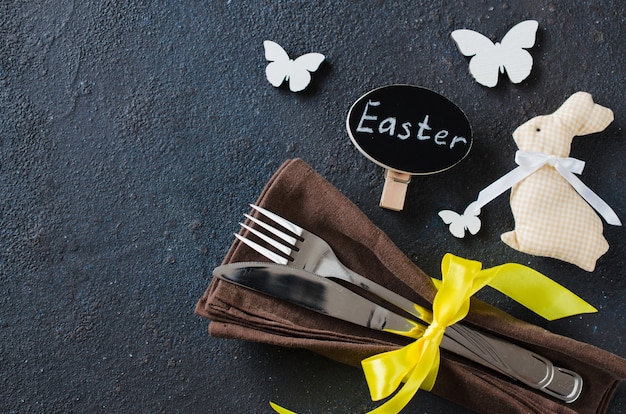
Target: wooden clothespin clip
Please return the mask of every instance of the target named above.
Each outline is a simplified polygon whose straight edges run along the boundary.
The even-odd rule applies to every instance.
[[[385,181],[379,205],[380,207],[396,211],[400,211],[403,210],[408,186],[411,180],[411,175],[386,169],[385,174]]]

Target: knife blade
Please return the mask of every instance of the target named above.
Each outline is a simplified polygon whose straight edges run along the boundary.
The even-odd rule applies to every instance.
[[[399,315],[365,298],[337,283],[304,270],[278,264],[260,262],[229,263],[214,269],[213,276],[265,294],[310,310],[369,328],[389,332],[407,337],[418,338],[425,331],[425,326],[417,322]],[[470,350],[463,344],[472,341],[470,330],[457,329],[453,330],[448,329],[441,343],[442,348],[490,368],[568,403],[576,400],[582,391],[582,378],[575,372],[554,366],[550,361],[534,353],[495,337],[495,344],[502,343],[501,349],[494,349],[497,363],[485,360]]]

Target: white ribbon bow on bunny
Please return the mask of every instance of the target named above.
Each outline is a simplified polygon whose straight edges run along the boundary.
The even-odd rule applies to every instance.
[[[470,204],[461,215],[449,210],[440,211],[439,215],[445,223],[450,225],[449,229],[453,235],[459,238],[463,238],[467,229],[472,234],[476,234],[482,225],[478,216],[482,207],[542,167],[547,164],[553,167],[566,179],[585,201],[591,205],[610,225],[621,226],[621,222],[610,206],[573,174],[581,174],[586,162],[570,157],[562,158],[539,152],[516,151],[515,161],[519,166],[479,192],[477,200]]]

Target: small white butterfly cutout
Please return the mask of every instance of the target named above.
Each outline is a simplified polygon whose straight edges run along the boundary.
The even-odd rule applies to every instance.
[[[304,90],[309,84],[311,80],[310,72],[315,72],[325,59],[325,55],[318,53],[308,53],[299,57],[294,60],[290,59],[285,50],[279,45],[272,41],[264,40],[265,58],[270,62],[266,68],[266,76],[268,80],[273,86],[278,87],[285,81],[289,81],[289,87],[292,92],[298,92]]]
[[[534,46],[539,22],[532,20],[526,20],[516,25],[508,31],[501,41],[494,44],[491,40],[479,33],[468,29],[455,30],[451,34],[461,53],[468,57],[472,56],[469,65],[470,72],[477,82],[488,87],[494,87],[498,81],[499,73],[506,72],[511,81],[516,84],[521,82],[529,76],[533,65],[533,59],[529,52],[525,50]]]
[[[456,238],[464,238],[466,229],[474,236],[481,228],[481,222],[478,216],[480,213],[480,208],[477,208],[477,203],[473,202],[467,207],[462,215],[450,210],[441,210],[438,214],[446,224],[449,224],[449,230]]]

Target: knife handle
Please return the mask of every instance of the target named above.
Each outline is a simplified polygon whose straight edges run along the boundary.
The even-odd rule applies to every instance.
[[[553,364],[545,358],[532,352],[499,338],[483,334],[461,325],[453,325],[446,330],[446,336],[463,346],[475,356],[473,360],[480,358],[479,362],[485,361],[496,370],[538,389],[548,384],[553,379]],[[470,357],[466,351],[464,356]]]
[[[575,401],[581,394],[583,381],[578,373],[558,367],[554,367],[551,361],[533,352],[497,337],[475,331],[468,327],[456,324],[449,327],[441,343],[441,347],[473,361],[489,367],[496,371],[515,379],[533,388],[548,394],[567,403]]]

